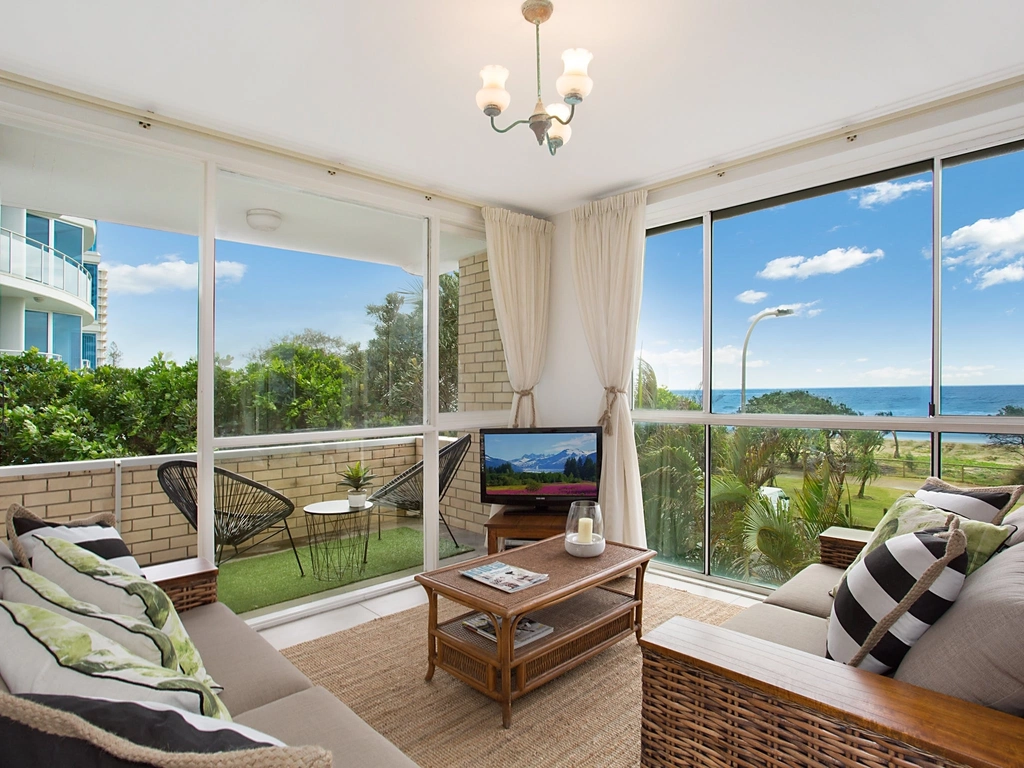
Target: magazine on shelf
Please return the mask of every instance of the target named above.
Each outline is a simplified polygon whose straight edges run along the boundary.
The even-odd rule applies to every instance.
[[[509,593],[530,587],[548,580],[548,574],[537,573],[499,562],[495,562],[483,565],[461,572],[463,575]]]
[[[553,633],[553,627],[535,621],[529,618],[522,618],[516,628],[514,643],[514,648],[518,648]],[[462,621],[463,626],[472,631],[497,643],[496,633],[489,617],[483,614],[476,614]]]

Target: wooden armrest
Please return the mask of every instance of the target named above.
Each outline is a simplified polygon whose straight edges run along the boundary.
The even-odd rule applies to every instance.
[[[642,638],[644,695],[642,728],[644,765],[702,764],[815,766],[820,765],[855,765],[969,766],[973,768],[1001,768],[1024,765],[1024,724],[1020,718],[736,632],[676,617]]]
[[[178,612],[217,601],[217,579],[218,567],[203,558],[191,558],[183,560],[148,566],[141,569],[145,577],[162,588],[169,596]]]
[[[872,532],[866,530],[834,526],[827,529],[820,534],[819,539],[822,563],[828,565],[845,569],[850,565],[870,538]]]

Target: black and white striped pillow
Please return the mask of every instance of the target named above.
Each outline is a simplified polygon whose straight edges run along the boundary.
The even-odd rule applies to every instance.
[[[962,588],[967,569],[966,538],[952,514],[947,529],[933,529],[901,535],[888,540],[855,565],[839,587],[834,600],[827,633],[827,658],[881,674],[897,668],[910,648],[952,605]]]
[[[85,520],[68,522],[55,522],[40,518],[29,510],[19,505],[12,505],[8,512],[8,537],[12,544],[12,549],[21,566],[29,567],[39,538],[53,537],[76,544],[117,566],[137,575],[141,575],[141,569],[115,527],[113,515],[104,513]]]
[[[1023,485],[992,487],[958,488],[936,477],[929,477],[925,484],[913,495],[922,501],[945,511],[951,512],[973,520],[999,525],[1005,514],[1011,510],[1024,491]]]

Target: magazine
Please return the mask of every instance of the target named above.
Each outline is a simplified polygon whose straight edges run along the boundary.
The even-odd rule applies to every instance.
[[[522,618],[516,628],[514,643],[514,648],[518,648],[553,633],[553,627],[540,623],[528,618]],[[490,618],[483,614],[476,614],[462,621],[464,627],[494,642],[498,641]]]
[[[495,562],[484,565],[461,572],[463,575],[509,593],[530,587],[548,580],[548,575],[533,572],[499,562]]]

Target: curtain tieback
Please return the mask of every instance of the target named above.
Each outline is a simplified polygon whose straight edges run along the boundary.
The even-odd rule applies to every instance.
[[[606,405],[605,409],[598,421],[598,426],[604,427],[605,433],[610,436],[613,434],[611,415],[611,411],[614,405],[617,395],[627,395],[626,391],[613,386],[605,386]]]
[[[531,400],[531,420],[530,427],[536,427],[536,408],[533,387],[522,390],[512,390],[518,397],[514,414],[513,423],[513,427],[519,427],[520,411],[523,401],[528,396]]]

